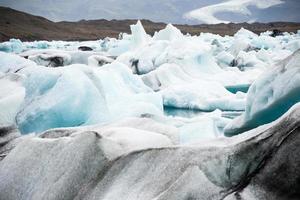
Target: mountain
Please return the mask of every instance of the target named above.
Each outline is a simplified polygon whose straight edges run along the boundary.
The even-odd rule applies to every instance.
[[[152,21],[179,24],[191,24],[193,25],[205,22],[202,17],[199,19],[193,19],[186,17],[191,11],[217,5],[230,1],[228,0],[142,0],[69,0],[65,1],[59,0],[0,0],[0,6],[8,7],[25,12],[44,17],[53,21],[78,21],[82,19],[88,20],[105,18],[109,20],[114,19],[148,19]],[[214,16],[221,20],[230,21],[236,23],[254,21],[266,23],[275,21],[296,22],[300,22],[300,4],[298,0],[230,0],[231,2],[235,2],[233,6],[219,6],[218,12]],[[205,15],[210,13],[204,12],[200,12]],[[271,6],[261,6],[267,4]],[[238,5],[238,9],[235,9],[236,5]],[[276,2],[282,2],[277,5]]]
[[[108,37],[118,37],[120,32],[130,33],[129,25],[136,23],[137,20],[107,20],[103,19],[95,20],[83,20],[76,22],[68,22],[64,21],[60,22],[54,22],[42,17],[29,14],[6,7],[0,7],[0,41],[5,41],[11,38],[18,38],[25,41],[42,40],[93,40]],[[228,24],[204,25],[174,25],[184,33],[189,33],[193,35],[203,32],[209,32],[222,35],[233,35],[238,30],[243,27],[257,33],[259,33],[267,30],[278,29],[282,31],[294,32],[300,29],[300,23],[286,22],[276,22],[272,23],[255,23],[251,24],[245,23],[236,24],[232,23]],[[165,27],[166,23],[158,23],[147,20],[141,20],[147,33],[151,34]]]

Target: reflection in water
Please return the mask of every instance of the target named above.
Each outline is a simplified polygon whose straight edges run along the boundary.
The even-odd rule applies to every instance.
[[[201,115],[209,113],[204,111],[192,109],[185,109],[170,107],[165,106],[164,109],[164,114],[167,116],[177,117],[190,118],[201,116]],[[243,113],[240,111],[223,111],[222,113],[222,117],[232,119],[236,117],[241,115]]]
[[[172,107],[164,107],[164,114],[169,117],[173,118],[175,116],[174,121],[179,122],[176,127],[178,128],[179,132],[180,144],[184,144],[192,142],[204,140],[213,139],[217,137],[224,137],[224,127],[234,118],[242,114],[242,112],[232,111],[224,111],[204,112],[200,110],[184,109],[180,109]]]
[[[222,117],[226,118],[233,119],[239,116],[244,112],[242,111],[223,111],[222,113]]]
[[[204,112],[199,110],[190,109],[186,109],[170,107],[165,106],[164,109],[164,114],[167,116],[180,117],[187,118],[191,118],[196,117],[202,115],[204,114],[202,113],[206,113],[208,112]]]

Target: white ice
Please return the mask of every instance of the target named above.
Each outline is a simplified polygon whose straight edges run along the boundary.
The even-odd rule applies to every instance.
[[[280,117],[286,112],[295,104],[300,101],[300,71],[299,67],[300,59],[300,49],[294,53],[294,54],[282,61],[277,66],[273,66],[273,69],[262,74],[251,86],[247,95],[247,100],[245,112],[243,115],[235,119],[225,127],[225,134],[230,135],[234,135],[257,127],[264,124],[269,123]]]
[[[97,124],[102,125],[116,121],[133,117],[141,118],[149,118],[153,120],[150,125],[164,123],[172,128],[173,139],[178,137],[179,142],[186,143],[206,139],[210,139],[223,136],[223,130],[226,125],[227,134],[231,127],[243,124],[243,120],[249,111],[249,107],[257,113],[263,112],[264,107],[259,104],[252,105],[253,88],[259,83],[258,77],[264,73],[274,73],[274,67],[277,63],[291,55],[300,47],[300,35],[287,33],[276,37],[270,37],[271,32],[257,34],[242,28],[233,36],[222,36],[209,33],[202,33],[197,36],[185,35],[173,25],[169,24],[164,29],[157,32],[152,37],[148,35],[140,22],[131,26],[131,34],[121,33],[119,39],[109,38],[92,41],[81,42],[49,41],[24,42],[13,39],[0,45],[0,51],[4,51],[9,53],[0,52],[0,70],[6,78],[9,73],[15,73],[22,78],[22,85],[2,84],[1,88],[7,91],[11,90],[9,85],[21,91],[25,88],[26,92],[24,102],[21,95],[6,108],[10,111],[3,115],[8,116],[9,122],[16,121],[22,133],[39,132],[52,128],[82,126]],[[163,107],[168,108],[204,111],[208,112],[191,118],[171,117],[163,115]],[[245,114],[231,122],[226,113],[239,113],[245,110]],[[256,91],[255,96],[258,100],[265,90],[261,89],[259,95]],[[92,51],[80,51],[78,47],[87,47]],[[251,120],[256,115],[252,113],[247,120]],[[255,126],[262,125],[264,121],[259,121]],[[247,91],[251,85],[251,88],[247,96]],[[279,102],[274,97],[273,102]],[[9,92],[4,96],[11,96]]]

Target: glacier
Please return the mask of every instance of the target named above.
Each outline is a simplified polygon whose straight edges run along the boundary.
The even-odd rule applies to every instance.
[[[119,38],[106,38],[93,41],[43,41],[23,42],[15,38],[0,44],[0,199],[10,200],[21,199],[121,199],[137,200],[142,199],[156,200],[181,199],[264,199],[292,199],[299,196],[299,153],[300,70],[300,33],[286,33],[272,38],[270,31],[258,34],[242,28],[234,36],[223,36],[207,33],[196,35],[183,34],[179,29],[170,24],[152,36],[146,32],[139,20],[135,25],[130,25],[131,33],[120,33]]]
[[[299,195],[299,145],[299,103],[294,106],[284,115],[272,123],[231,138],[221,138],[210,141],[204,141],[188,145],[172,146],[172,140],[167,136],[175,133],[172,128],[155,123],[150,119],[131,118],[103,126],[81,127],[49,130],[37,136],[27,136],[21,140],[15,142],[15,146],[9,150],[4,159],[0,161],[0,196],[6,200],[25,199],[49,199],[53,200],[62,199],[85,199],[89,200],[98,199],[128,199],[135,200],[142,199],[177,200],[188,199],[230,199],[237,200],[242,198],[246,200],[259,199],[265,200],[270,199],[296,199]],[[11,129],[7,131],[14,133]]]

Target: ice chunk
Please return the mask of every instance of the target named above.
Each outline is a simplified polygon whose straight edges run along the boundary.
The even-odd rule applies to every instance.
[[[109,44],[110,46],[107,51],[109,55],[116,56],[120,56],[120,55],[129,51],[131,47],[132,43],[131,38],[129,39],[125,39],[117,41],[111,42],[109,42],[113,44]]]
[[[261,60],[257,58],[256,52],[254,51],[244,52],[246,51],[240,51],[235,59],[232,64],[236,67],[237,67],[242,71],[247,70],[250,68],[254,68],[259,69],[260,67],[263,71],[266,67],[267,69],[267,64]]]
[[[150,37],[145,31],[141,22],[139,20],[136,25],[131,25],[130,27],[132,34],[133,47],[135,48],[140,47],[147,44],[149,42],[150,38]]]
[[[72,65],[61,68],[48,68],[42,67],[26,68],[21,72],[26,74],[27,78],[25,82],[26,92],[25,101],[17,116],[17,123],[22,133],[36,132],[40,132],[51,128],[76,126],[107,122],[130,116],[139,116],[145,113],[160,115],[162,112],[162,100],[160,94],[153,93],[151,89],[144,85],[140,78],[130,73],[130,69],[119,63],[114,63],[98,69],[89,67],[85,65]]]
[[[11,72],[16,72],[23,68],[30,66],[36,66],[36,63],[27,59],[20,57],[20,56],[8,53],[0,52],[0,72],[6,73]]]
[[[170,43],[170,45],[166,48],[164,50],[155,60],[155,66],[159,66],[165,63],[173,64],[172,63],[179,65],[183,68],[189,68],[189,72],[195,72],[214,73],[221,72],[220,67],[216,63],[210,52],[212,48],[208,44],[200,40],[190,40],[186,38],[182,40],[176,40]]]
[[[234,56],[236,57],[241,51],[248,51],[251,47],[249,41],[241,38],[237,38],[239,39],[234,40],[230,48],[229,47],[229,52]]]
[[[239,31],[237,31],[234,35],[235,38],[242,38],[253,39],[257,37],[258,35],[254,33],[253,32],[246,29],[242,27]]]
[[[50,128],[61,127],[77,126],[99,122],[104,120],[109,115],[105,100],[99,91],[99,89],[88,76],[88,75],[75,67],[69,67],[62,71],[60,70],[47,70],[47,68],[39,67],[40,68],[31,70],[25,82],[26,92],[25,102],[23,104],[17,116],[17,123],[19,128],[22,133],[39,132],[46,130]]]
[[[183,68],[175,64],[164,64],[154,71],[147,74],[143,76],[144,82],[156,91],[161,91],[164,101],[164,105],[167,106],[179,108],[196,109],[210,111],[217,109],[226,110],[243,110],[245,105],[244,104],[244,99],[240,98],[226,90],[224,86],[217,81],[209,80],[210,73],[204,73],[198,68],[192,75],[194,68]],[[200,76],[201,74],[201,78],[198,79],[196,75]]]
[[[227,67],[232,65],[235,58],[234,56],[229,53],[225,51],[223,51],[219,53],[216,57],[216,58],[218,61],[218,63],[220,66]]]
[[[162,93],[164,101],[164,105],[167,106],[179,108],[195,109],[205,111],[212,111],[217,109],[226,110],[244,110],[245,105],[244,99],[239,99],[233,94],[228,91],[221,85],[217,83],[211,82],[204,82],[199,81],[198,84],[187,84],[171,86],[164,90],[162,90]]]
[[[299,66],[300,58],[300,49],[291,56],[281,62],[280,64],[270,71],[265,72],[250,88],[247,97],[246,109],[244,114],[236,119],[231,123],[228,124],[225,129],[225,134],[230,136],[238,134],[248,130],[273,121],[282,115],[293,105],[300,101],[300,70]]]
[[[288,49],[293,52],[299,49],[300,49],[300,39],[296,40],[295,40],[288,42],[285,48]]]
[[[154,43],[152,43],[143,47],[143,48],[139,49],[136,51],[131,51],[123,54],[117,58],[118,61],[130,66],[132,70],[135,74],[139,74],[139,75],[148,73],[153,70],[160,66],[155,64],[155,60],[160,56],[167,47],[170,44],[166,41],[157,41]]]
[[[23,42],[22,44],[21,40],[17,39],[10,39],[10,40],[6,42],[0,43],[0,51],[3,51],[8,53],[12,52],[17,53],[21,53],[24,49]]]
[[[20,106],[24,99],[25,95],[25,89],[22,85],[22,83],[23,77],[19,75],[15,74],[9,74],[5,75],[0,72],[0,127],[3,126],[11,126],[15,124],[15,117],[18,111]]]
[[[71,63],[71,56],[68,54],[64,53],[61,53],[57,54],[50,54],[52,55],[46,54],[39,54],[33,55],[28,57],[28,59],[33,61],[39,65],[45,66],[48,67],[58,67],[68,65]]]
[[[88,65],[93,66],[94,66],[98,67],[103,65],[112,63],[115,60],[109,57],[98,55],[93,55],[89,57],[88,58]]]
[[[260,35],[262,36],[260,36],[256,38],[251,41],[251,45],[256,48],[263,49],[273,49],[279,45],[277,40],[274,38],[270,36]]]
[[[33,42],[23,42],[24,45],[26,49],[24,49],[24,51],[28,49],[46,49],[50,48],[50,47],[53,43],[54,42],[42,41],[35,41]]]
[[[221,117],[221,110],[217,110],[211,113],[206,113],[199,117],[194,118],[189,120],[185,120],[185,123],[181,126],[179,127],[180,133],[180,142],[181,144],[185,144],[198,143],[196,142],[217,138],[223,135],[221,128],[222,124],[222,120],[226,120]]]
[[[155,33],[153,37],[154,40],[166,40],[170,41],[175,40],[179,40],[183,39],[183,35],[180,30],[175,27],[171,24],[168,24],[165,29],[161,30],[160,31]]]
[[[33,49],[35,50],[31,50],[21,53],[23,54],[19,54],[23,57],[27,57],[28,59],[33,61],[39,65],[50,67],[67,66],[65,65],[76,64],[89,64],[89,57],[94,56],[108,56],[108,54],[104,52],[84,51],[71,51],[52,49],[41,50]]]

